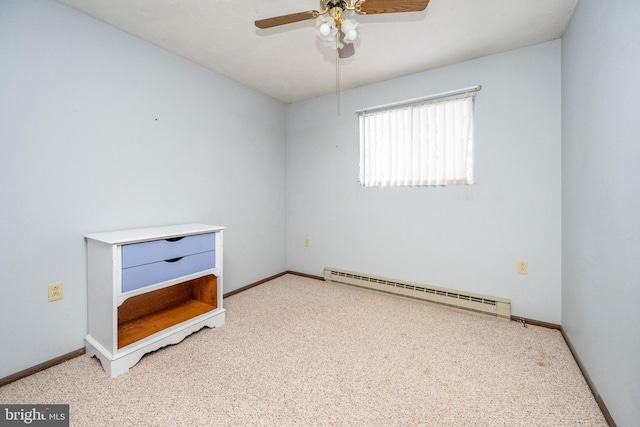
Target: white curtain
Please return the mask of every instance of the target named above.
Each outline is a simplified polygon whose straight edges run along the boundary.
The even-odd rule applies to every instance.
[[[377,112],[361,114],[359,119],[360,129],[360,181],[363,186],[436,186],[474,183],[473,156],[473,111],[474,95],[468,95],[463,97]]]

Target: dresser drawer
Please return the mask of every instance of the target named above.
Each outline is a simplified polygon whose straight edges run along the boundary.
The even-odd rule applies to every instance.
[[[215,268],[215,251],[209,251],[186,256],[174,258],[122,269],[122,292],[126,292],[158,283],[195,273],[209,269]]]
[[[159,240],[123,245],[122,248],[122,267],[123,269],[162,261],[215,250],[215,233],[202,234],[186,236],[173,239]]]

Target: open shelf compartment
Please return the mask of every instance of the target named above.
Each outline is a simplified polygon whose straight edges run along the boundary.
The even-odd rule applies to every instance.
[[[118,350],[161,331],[201,315],[217,308],[217,277],[213,275],[208,275],[171,286],[129,298],[118,307]]]

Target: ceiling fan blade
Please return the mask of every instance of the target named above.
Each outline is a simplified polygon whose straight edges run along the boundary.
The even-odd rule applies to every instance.
[[[361,5],[361,7],[358,13],[365,14],[378,14],[385,13],[408,12],[415,12],[424,10],[428,5],[430,0],[365,0]]]
[[[309,19],[313,19],[318,12],[312,10],[310,11],[300,12],[291,14],[274,17],[255,21],[255,25],[259,28],[264,29],[287,24],[301,21]]]

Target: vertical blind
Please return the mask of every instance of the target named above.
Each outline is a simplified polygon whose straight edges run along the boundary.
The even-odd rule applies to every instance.
[[[474,93],[453,98],[374,112],[362,112],[359,117],[360,135],[360,183],[364,186],[437,186],[474,183],[473,147],[474,125],[473,121]]]

